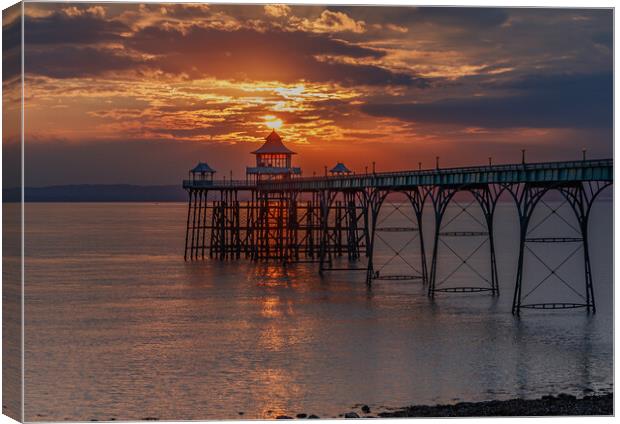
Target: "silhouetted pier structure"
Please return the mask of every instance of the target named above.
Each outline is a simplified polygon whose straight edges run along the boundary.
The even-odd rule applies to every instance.
[[[190,179],[182,182],[189,195],[185,252],[185,260],[214,259],[242,259],[278,261],[283,264],[298,262],[317,262],[318,272],[359,271],[365,273],[366,284],[371,285],[374,280],[416,280],[427,286],[429,297],[439,293],[487,292],[498,296],[499,286],[494,235],[494,216],[500,196],[505,194],[515,201],[519,224],[519,252],[512,310],[517,315],[523,308],[540,309],[584,308],[589,312],[596,312],[588,238],[588,221],[593,203],[600,193],[613,182],[613,159],[562,162],[528,163],[452,168],[354,174],[341,163],[332,168],[331,175],[302,177],[300,168],[292,167],[291,157],[294,153],[284,146],[279,136],[273,131],[263,147],[252,153],[257,155],[257,166],[248,168],[245,180],[214,180],[214,170],[203,162],[190,172]],[[542,203],[549,209],[548,216],[557,215],[557,208],[549,207],[542,198],[551,191],[556,191],[575,214],[578,236],[553,236],[537,237],[532,235],[531,218],[538,205]],[[409,235],[407,245],[417,245],[416,265],[401,250],[390,247],[394,257],[400,257],[409,267],[410,273],[386,273],[374,265],[374,251],[378,239],[385,241],[387,235],[395,233]],[[460,267],[469,267],[479,278],[479,282],[466,286],[449,286],[451,273],[443,279],[438,278],[438,261],[440,248],[457,256]],[[578,295],[578,302],[528,302],[529,295],[552,276]],[[387,197],[395,193],[407,200],[392,209],[411,208],[412,216],[406,225],[388,226],[378,218]],[[557,273],[557,269],[580,250],[583,257],[583,292],[578,292]],[[530,245],[577,245],[560,265],[553,267],[545,263]],[[547,272],[531,292],[523,293],[525,258],[530,253],[544,265]],[[444,220],[449,204],[456,204],[460,214],[472,216],[479,229],[449,229],[455,219]],[[426,205],[435,217],[429,265],[422,219]],[[490,272],[484,277],[470,262],[472,255],[486,246]],[[476,247],[469,255],[461,255],[449,244],[456,238],[470,238]],[[467,193],[473,199],[466,204],[456,200],[457,194]],[[476,207],[482,217],[478,219],[469,211]],[[347,258],[344,267],[342,261],[333,261],[338,257]]]

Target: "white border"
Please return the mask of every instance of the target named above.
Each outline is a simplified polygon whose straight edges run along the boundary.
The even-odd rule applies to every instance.
[[[369,0],[324,0],[312,2],[297,0],[290,0],[282,3],[293,4],[369,5],[444,6],[515,7],[587,8],[615,8],[615,1],[603,0],[578,1],[574,0],[522,0],[517,2],[502,0],[476,0],[475,2],[459,0],[427,0],[423,1],[397,0],[390,0],[386,2],[380,2]],[[558,424],[576,424],[586,422],[614,422],[615,418],[601,417],[570,417],[548,418],[517,418],[486,418],[485,422],[493,423],[509,421],[514,423],[529,422],[533,420],[543,420],[547,423]],[[22,73],[22,108],[21,112],[22,168],[22,201],[24,198],[24,109],[23,105],[24,93],[24,79]],[[614,201],[614,263],[620,263],[620,253],[616,248],[616,241],[620,232],[615,223],[620,213],[616,207]],[[615,334],[618,327],[618,316],[614,308],[614,384],[617,379],[617,367],[618,353],[615,348]],[[24,285],[22,280],[22,367],[25,367],[24,356]],[[212,0],[207,3],[265,4],[270,2],[253,0],[237,1],[233,0],[229,1]],[[399,422],[416,423],[423,423],[449,420],[447,419],[400,419]],[[618,116],[616,105],[618,91],[614,80],[614,124]],[[614,71],[616,68],[616,48],[619,40],[614,26]],[[22,259],[24,254],[24,208],[22,202]],[[17,2],[10,0],[0,0],[0,5],[3,10]],[[15,421],[5,415],[0,415],[0,424],[14,423]],[[24,417],[24,387],[22,374],[22,417]],[[618,300],[620,291],[614,290],[614,305],[620,304]],[[618,198],[620,188],[614,184],[614,199]],[[24,41],[23,3],[22,5],[22,46]],[[342,422],[342,420],[322,419],[322,423]],[[618,410],[619,403],[617,395],[614,399],[614,411]],[[180,0],[168,0],[164,3],[184,3]],[[613,179],[617,180],[619,172],[615,167]],[[614,125],[614,157],[615,153],[616,126]],[[22,262],[22,279],[25,272],[23,260]],[[24,69],[24,57],[22,49],[22,69]],[[128,0],[124,2],[141,3],[134,0]],[[617,281],[614,266],[614,283]],[[97,2],[90,0],[82,0],[81,2]],[[378,420],[384,422],[395,422],[391,420]],[[188,421],[172,421],[181,424]],[[2,182],[2,176],[0,172],[0,186]],[[0,216],[2,211],[2,206],[0,201]],[[3,120],[0,113],[0,125]],[[2,159],[2,155],[0,151],[0,164]],[[0,30],[0,43],[2,38]],[[0,81],[2,75],[0,70]],[[0,272],[2,266],[0,261]],[[0,244],[0,254],[2,249]]]

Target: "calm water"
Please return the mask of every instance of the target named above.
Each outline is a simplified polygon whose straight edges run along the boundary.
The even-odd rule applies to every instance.
[[[600,201],[593,210],[591,231],[597,314],[589,317],[584,310],[525,311],[520,320],[510,315],[517,246],[515,212],[510,204],[501,204],[495,218],[501,294],[498,299],[486,294],[438,294],[432,302],[418,282],[376,281],[371,291],[365,288],[363,273],[335,273],[319,278],[313,264],[299,264],[285,269],[247,261],[183,263],[185,204],[27,204],[26,209],[26,420],[158,419],[203,419],[226,418],[264,418],[303,412],[329,418],[350,410],[357,404],[369,404],[374,411],[413,404],[529,397],[561,392],[577,394],[612,389],[612,202]],[[551,277],[529,296],[527,301],[579,299],[576,292],[583,292],[581,255],[579,251],[558,272],[569,286]],[[449,276],[460,261],[442,244],[438,281],[451,276],[443,286],[480,285],[488,270],[485,245],[470,258],[481,276],[464,266]],[[456,204],[450,208],[447,230],[476,229],[476,218],[461,212]],[[575,246],[534,246],[540,256],[557,265]],[[456,252],[466,257],[484,239],[463,238],[446,240]],[[527,281],[533,287],[548,274],[533,255],[529,255]],[[556,218],[545,221],[536,234],[572,234],[569,226]],[[408,218],[385,206],[385,225],[405,225]],[[397,258],[386,265],[382,273],[409,273],[408,265]],[[412,234],[382,234],[398,252]],[[403,248],[401,254],[417,267],[417,240]],[[378,268],[390,258],[391,249],[380,241],[377,247]]]

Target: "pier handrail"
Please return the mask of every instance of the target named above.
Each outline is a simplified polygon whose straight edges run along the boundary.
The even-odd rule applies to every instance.
[[[474,166],[395,171],[356,174],[352,175],[300,177],[285,181],[278,181],[260,182],[257,187],[264,190],[293,189],[359,188],[354,182],[363,182],[365,186],[383,186],[392,185],[390,179],[404,178],[408,180],[394,183],[403,186],[412,185],[482,183],[506,183],[510,182],[563,181],[572,180],[579,181],[590,180],[613,181],[613,159],[595,159],[591,160],[546,162]],[[579,175],[579,171],[588,171]]]
[[[329,175],[306,177],[297,177],[287,182],[323,181],[324,180],[340,180],[355,179],[361,177],[380,177],[405,176],[414,174],[421,175],[450,174],[456,173],[479,172],[517,171],[555,168],[559,169],[576,168],[590,168],[594,166],[613,166],[613,159],[598,159],[592,160],[544,162],[534,163],[470,166],[443,168],[431,168],[419,170],[407,170],[357,173],[348,175]],[[265,184],[274,183],[274,181],[267,181],[258,184]],[[279,183],[285,181],[277,181]]]
[[[251,181],[241,180],[207,180],[188,180],[184,179],[183,182],[183,188],[226,188],[224,187],[237,188],[256,187],[256,183]]]
[[[568,181],[613,181],[613,159],[587,160],[508,164],[438,168],[415,170],[407,170],[328,176],[297,177],[286,180],[256,182],[244,180],[219,180],[209,181],[183,180],[183,187],[187,189],[199,188],[227,189],[225,188],[275,190],[304,190],[356,188],[379,186],[407,186],[437,184],[502,183]]]

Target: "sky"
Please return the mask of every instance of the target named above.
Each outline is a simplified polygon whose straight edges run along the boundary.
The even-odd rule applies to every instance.
[[[360,173],[375,160],[377,171],[434,167],[437,155],[442,167],[484,164],[521,162],[521,149],[526,149],[527,161],[579,160],[585,147],[589,159],[613,156],[613,17],[611,9],[486,8],[167,4],[25,3],[25,99],[26,184],[34,186],[93,183],[178,184],[197,161],[207,161],[219,174],[241,179],[255,158],[249,153],[259,147],[275,122],[286,145],[298,153],[293,160],[308,176],[340,161]],[[19,49],[18,14],[4,14],[4,61]],[[19,85],[19,68],[5,65],[3,84],[6,97]],[[5,129],[5,144],[18,138]]]

